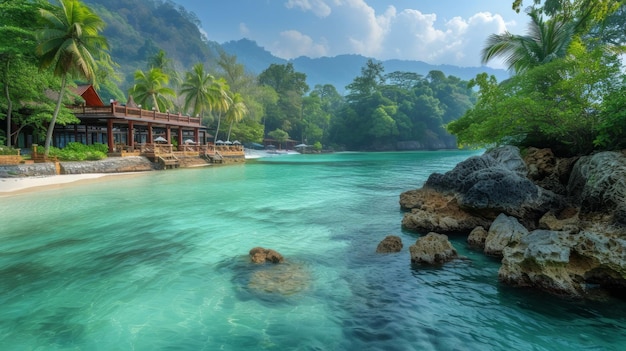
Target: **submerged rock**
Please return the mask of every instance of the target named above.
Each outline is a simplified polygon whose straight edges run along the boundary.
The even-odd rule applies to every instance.
[[[425,236],[418,239],[415,244],[410,247],[411,263],[441,264],[452,260],[458,257],[457,251],[449,241],[446,235],[431,232]]]
[[[249,290],[265,293],[285,295],[290,295],[295,294],[307,289],[310,285],[311,279],[309,272],[301,265],[292,263],[286,263],[279,265],[272,265],[264,267],[251,273],[248,285]]]
[[[271,249],[267,249],[260,247],[255,247],[249,251],[249,255],[252,262],[259,264],[268,262],[271,263],[280,263],[284,262],[283,256],[279,253]]]
[[[401,238],[393,235],[389,235],[382,240],[378,245],[376,251],[378,253],[394,253],[399,252],[403,249],[403,244]]]

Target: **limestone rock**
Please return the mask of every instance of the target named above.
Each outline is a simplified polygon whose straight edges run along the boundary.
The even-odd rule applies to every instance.
[[[250,250],[249,254],[251,261],[258,264],[267,262],[272,263],[280,263],[284,262],[283,256],[279,253],[271,249],[267,249],[260,247],[256,247]]]
[[[543,188],[560,195],[567,195],[567,185],[572,168],[578,157],[564,158],[557,158],[550,148],[539,149],[531,147],[527,149],[523,159],[527,165],[529,171],[528,176],[534,183]]]
[[[478,226],[488,226],[490,221],[484,218],[469,213],[461,209],[458,205],[456,198],[452,195],[445,195],[432,189],[426,188],[422,188],[401,194],[401,202],[405,208],[412,208],[410,212],[405,213],[402,222],[403,228],[413,231],[423,233],[434,231],[442,233],[451,233],[468,232]]]
[[[449,261],[458,257],[457,251],[449,241],[447,236],[443,234],[431,233],[418,239],[415,244],[410,247],[411,262],[414,263],[440,264]]]
[[[378,245],[376,251],[378,253],[392,253],[399,252],[403,249],[403,244],[401,238],[393,235],[389,235],[382,240]]]
[[[528,235],[528,231],[524,226],[520,224],[516,218],[507,216],[501,213],[493,222],[489,228],[484,247],[484,253],[491,256],[501,257],[503,253],[504,248],[513,243],[517,243],[524,237]]]
[[[471,231],[467,239],[468,245],[472,248],[477,249],[484,250],[485,246],[485,242],[488,235],[488,231],[483,228],[482,226],[478,226]]]
[[[569,194],[580,207],[581,214],[600,213],[609,214],[614,222],[622,225],[626,224],[624,213],[626,213],[626,180],[626,158],[622,153],[614,152],[602,152],[589,156],[581,157],[573,168],[567,188]]]
[[[574,242],[569,233],[543,230],[535,230],[516,243],[505,248],[501,267],[498,274],[501,281],[510,285],[525,287],[534,287],[561,296],[580,297],[585,293],[581,283],[582,277],[578,277],[568,269],[571,251]]]
[[[577,232],[580,230],[578,213],[576,209],[570,207],[570,208],[565,209],[557,216],[554,212],[550,211],[540,218],[539,223],[539,229],[543,229],[557,231],[562,231]]]
[[[523,224],[532,225],[548,210],[564,206],[563,197],[537,186],[526,176],[528,172],[517,148],[511,147],[500,147],[492,150],[479,157],[472,157],[460,163],[452,170],[443,175],[434,173],[430,176],[424,186],[446,194],[451,194],[456,197],[459,207],[465,211],[477,216],[492,220],[501,213],[516,217],[521,220]]]
[[[584,231],[574,234],[563,231],[535,230],[523,238],[517,243],[507,246],[503,251],[502,265],[499,271],[499,277],[502,282],[515,286],[534,287],[558,295],[579,298],[599,295],[603,292],[612,292],[622,294],[626,291],[626,240],[623,232],[607,233],[600,233],[589,231]]]

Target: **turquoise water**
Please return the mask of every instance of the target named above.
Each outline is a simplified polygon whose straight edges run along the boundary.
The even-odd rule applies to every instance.
[[[468,258],[435,268],[411,266],[408,248],[418,236],[400,230],[399,193],[421,186],[431,172],[445,172],[474,152],[376,153],[280,156],[231,166],[185,169],[117,177],[0,198],[0,350],[623,350],[626,344],[626,302],[567,302],[525,290],[502,287],[497,280],[498,262],[466,248],[463,238],[452,238],[455,247]],[[274,267],[250,265],[247,254],[255,245],[275,249],[287,258],[287,275],[296,283],[278,290],[263,285],[262,276],[285,277]],[[379,241],[389,234],[400,235],[405,246],[401,254],[379,255],[374,252]]]

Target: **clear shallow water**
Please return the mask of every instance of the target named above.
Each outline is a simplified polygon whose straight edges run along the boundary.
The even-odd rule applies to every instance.
[[[253,161],[248,164],[150,173],[134,177],[122,177],[0,198],[0,349],[5,350],[397,350],[622,350],[626,345],[626,303],[618,301],[599,303],[562,301],[536,293],[500,286],[497,280],[498,262],[465,248],[464,238],[451,238],[458,251],[469,258],[436,268],[411,266],[408,249],[418,235],[402,232],[398,201],[400,192],[420,187],[430,173],[447,171],[473,152],[418,152],[414,153],[359,153],[283,156]],[[257,245],[280,251],[295,269],[298,284],[285,295],[258,290],[258,280],[267,268],[248,264],[247,252]],[[401,236],[405,246],[402,254],[375,255],[376,244],[389,233]]]

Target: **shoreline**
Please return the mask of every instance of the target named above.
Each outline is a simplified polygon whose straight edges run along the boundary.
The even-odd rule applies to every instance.
[[[119,173],[95,173],[75,174],[61,175],[39,176],[12,178],[0,178],[0,197],[6,197],[39,190],[53,188],[59,188],[65,185],[72,184],[82,183],[90,181],[97,181],[114,176],[132,176],[141,174],[146,172],[121,172]]]

